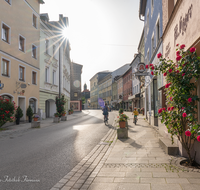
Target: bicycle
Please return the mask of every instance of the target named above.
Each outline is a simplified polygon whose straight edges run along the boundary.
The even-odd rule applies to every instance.
[[[135,126],[137,121],[137,119],[138,121],[137,116],[135,117],[134,115],[134,120]]]
[[[104,117],[104,121],[105,125],[108,125],[108,115],[105,115]]]

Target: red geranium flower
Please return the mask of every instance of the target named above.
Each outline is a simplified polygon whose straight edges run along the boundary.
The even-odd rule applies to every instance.
[[[177,70],[176,72],[179,73],[181,71]]]
[[[155,72],[151,71],[151,75],[154,75],[154,73]]]
[[[145,66],[147,70],[149,67],[148,65]]]
[[[188,102],[192,102],[192,98],[188,98]]]
[[[197,137],[197,141],[199,141],[200,143],[200,135],[198,136]]]
[[[182,116],[185,117],[188,115],[185,113],[183,113]]]
[[[154,70],[154,66],[153,67],[152,65],[151,70]]]
[[[149,64],[150,67],[154,65],[153,64]]]
[[[165,88],[168,88],[169,87],[169,83],[165,85]]]
[[[169,73],[173,72],[172,71],[172,69],[169,69]]]
[[[180,47],[180,49],[184,49],[185,45],[183,43]]]
[[[165,111],[167,109],[163,108],[161,109]]]
[[[172,105],[171,110],[172,112],[174,108],[174,107]]]
[[[191,137],[191,133],[188,129],[186,132],[185,130],[185,135],[189,137],[190,135]]]
[[[166,72],[162,75],[166,76],[168,74]]]
[[[163,54],[159,53],[157,54],[157,58],[160,58],[162,55]]]
[[[158,111],[159,115],[162,111],[162,109],[159,109]]]
[[[169,107],[166,109],[169,111],[172,109]]]
[[[191,49],[190,47],[190,52],[192,53],[196,51],[196,48],[192,47]]]
[[[181,56],[177,56],[176,59],[178,61],[183,57]]]
[[[176,44],[176,46],[179,46],[179,44]]]
[[[171,96],[170,98],[171,102],[173,100]]]
[[[184,73],[181,75],[184,76],[186,74]]]

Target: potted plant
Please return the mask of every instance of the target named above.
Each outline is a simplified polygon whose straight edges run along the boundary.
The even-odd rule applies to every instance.
[[[126,123],[129,118],[127,115],[122,113],[122,115],[121,113],[118,117],[117,116],[118,120],[117,122],[119,123],[120,128],[125,128],[126,127]]]
[[[34,121],[38,121],[38,119],[40,116],[35,114],[33,117]]]
[[[71,114],[71,110],[69,108],[68,112],[69,116]]]
[[[124,110],[122,109],[124,108],[120,108],[119,110],[119,114],[122,114]]]
[[[138,109],[139,115],[141,110],[139,107]]]
[[[67,111],[63,111],[61,114],[63,115],[61,116],[65,116],[66,112]]]
[[[16,125],[19,125],[20,121],[20,118],[23,117],[23,112],[21,108],[20,107],[19,105],[18,107],[15,114],[16,120]]]
[[[73,109],[71,109],[71,114],[73,114]]]
[[[29,122],[33,121],[32,120],[33,112],[31,106],[30,108],[30,104],[29,107],[27,109],[26,114],[29,118]]]
[[[59,113],[58,112],[54,114],[55,117],[59,117]]]

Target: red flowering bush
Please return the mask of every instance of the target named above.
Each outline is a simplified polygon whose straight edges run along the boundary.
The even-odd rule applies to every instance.
[[[162,57],[162,55],[158,54],[157,57],[160,57],[160,61],[159,65],[154,65],[154,74],[157,75],[164,73],[167,83],[165,86],[166,101],[166,105],[168,105],[167,111],[159,110],[159,116],[161,116],[161,122],[164,123],[172,137],[172,144],[173,142],[173,136],[175,135],[181,143],[185,149],[188,155],[191,166],[194,162],[195,155],[191,155],[192,139],[200,142],[200,124],[198,124],[197,115],[197,102],[200,101],[199,97],[197,95],[197,88],[196,84],[195,84],[200,76],[200,57],[198,57],[196,53],[196,49],[193,47],[186,51],[184,50],[185,46],[184,44],[180,46],[177,44],[176,54],[177,58],[176,57],[177,63]]]
[[[13,117],[14,113],[15,109],[16,109],[15,104],[15,102],[11,102],[7,99],[3,99],[0,95],[0,127],[2,127],[5,123],[9,121],[9,122],[13,122],[15,119],[14,115]]]

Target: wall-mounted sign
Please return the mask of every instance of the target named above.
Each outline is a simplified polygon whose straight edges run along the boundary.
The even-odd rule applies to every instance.
[[[25,84],[21,84],[21,88],[26,88],[27,85]]]
[[[137,68],[140,73],[142,73],[146,70],[145,63],[139,63],[137,67]]]
[[[0,83],[0,88],[1,90],[4,86],[4,84],[2,83]]]

